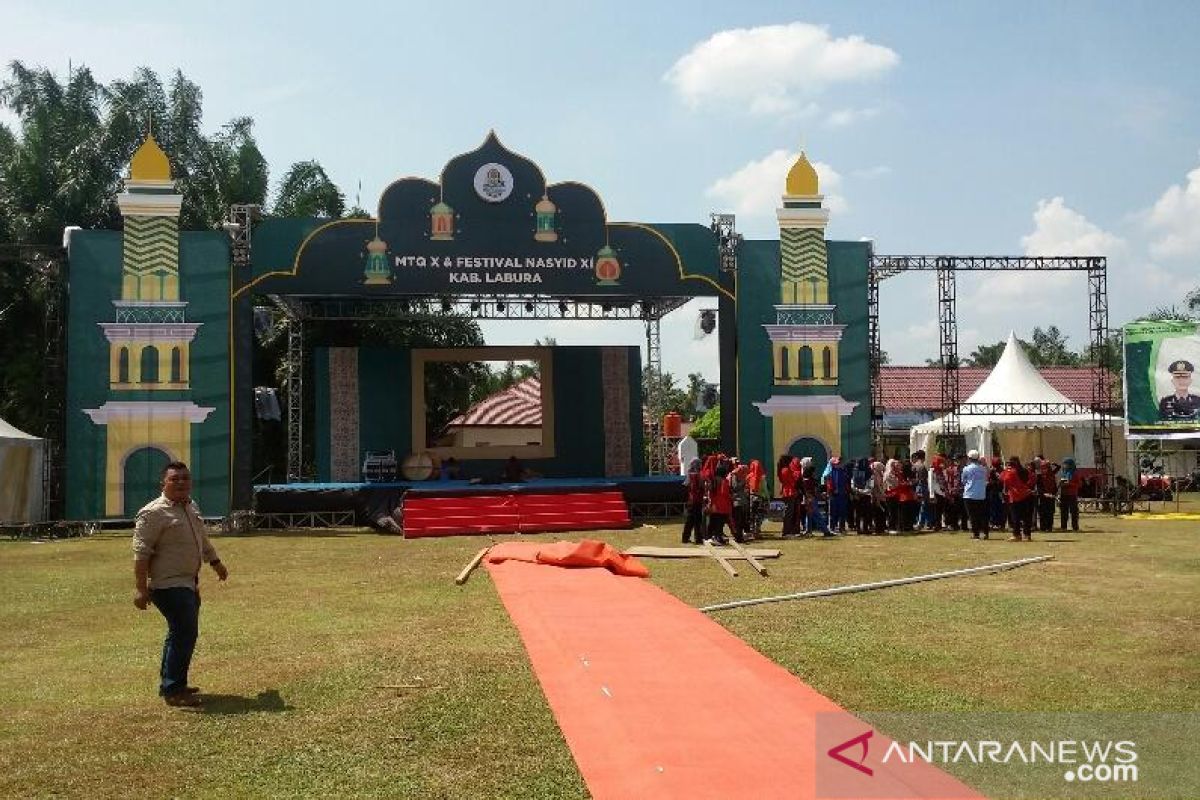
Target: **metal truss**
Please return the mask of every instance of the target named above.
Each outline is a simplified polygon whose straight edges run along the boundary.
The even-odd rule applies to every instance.
[[[262,207],[255,204],[235,204],[230,206],[228,217],[223,226],[230,238],[231,261],[234,266],[244,268],[249,266],[252,231],[253,223],[262,218]]]
[[[1012,416],[1036,414],[1041,415],[1063,415],[1092,414],[1091,406],[1072,403],[963,403],[958,407],[961,415],[977,415]]]
[[[956,285],[954,268],[951,259],[937,258],[936,262],[938,291],[939,345],[939,358],[941,369],[941,403],[943,410],[943,434],[947,440],[949,452],[960,452],[963,448],[959,411],[960,389],[957,370],[959,364],[957,346]]]
[[[355,513],[351,511],[329,511],[327,512],[273,512],[267,513],[257,512],[253,514],[253,521],[250,526],[242,527],[239,532],[254,529],[275,529],[349,527],[355,527]]]
[[[418,297],[381,299],[292,297],[297,312],[303,319],[320,320],[369,321],[387,319],[435,321],[447,317],[467,318],[485,320],[515,320],[534,319],[557,320],[658,320],[690,301],[692,297],[670,297],[635,299],[624,297],[605,298],[597,297],[565,298],[512,294],[508,295],[462,295],[450,297]]]
[[[289,298],[273,295],[269,297],[283,313],[286,327],[287,343],[285,362],[285,377],[287,432],[286,480],[290,483],[302,481],[304,432],[303,420],[304,318]]]
[[[743,240],[743,236],[736,232],[736,219],[734,214],[712,213],[710,217],[710,228],[718,239],[718,249],[719,267],[723,272],[735,273],[738,267],[737,254],[740,245]]]
[[[1109,346],[1112,334],[1108,327],[1107,262],[1105,257],[942,256],[916,255],[878,256],[872,251],[869,256],[868,293],[868,318],[869,361],[872,385],[872,421],[875,448],[881,447],[883,400],[879,370],[882,352],[879,331],[879,284],[887,278],[909,271],[936,271],[938,278],[939,329],[940,362],[942,366],[941,403],[947,437],[961,437],[958,414],[1061,414],[1092,413],[1095,435],[1094,449],[1096,465],[1111,483],[1112,471],[1113,434],[1109,416],[1114,411],[1112,395],[1114,372]],[[1088,277],[1090,354],[1092,401],[1090,409],[1072,404],[1034,404],[1004,403],[959,405],[959,396],[955,273],[959,271],[1086,271]]]
[[[870,268],[877,273],[881,280],[903,272],[916,271],[936,271],[944,268],[943,264],[949,262],[956,271],[1082,271],[1095,269],[1098,261],[1103,269],[1106,258],[1100,257],[1038,257],[1016,256],[952,256],[908,255],[878,256],[872,255]]]
[[[661,344],[659,318],[647,318],[645,322],[647,342],[646,389],[645,402],[649,419],[645,421],[648,446],[648,473],[651,475],[664,474],[667,464],[666,441],[662,434],[663,402],[661,380]]]

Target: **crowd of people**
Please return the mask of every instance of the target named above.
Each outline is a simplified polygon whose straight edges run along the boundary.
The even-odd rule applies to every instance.
[[[837,456],[831,457],[819,475],[811,458],[781,457],[774,472],[783,508],[782,537],[833,536],[851,531],[866,535],[948,530],[970,531],[973,539],[988,539],[992,532],[1011,531],[1010,541],[1031,541],[1033,531],[1053,531],[1057,514],[1059,530],[1079,530],[1079,496],[1083,479],[1072,457],[1056,463],[1039,456],[1026,465],[1018,457],[982,459],[977,451],[929,458],[920,449],[904,459],[877,460],[862,458],[844,462]],[[688,493],[682,542],[726,544],[725,528],[738,543],[759,536],[771,495],[762,466],[756,459],[745,465],[736,458],[719,454],[691,461],[685,481]]]

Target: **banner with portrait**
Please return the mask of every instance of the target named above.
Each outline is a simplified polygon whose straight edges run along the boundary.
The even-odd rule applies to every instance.
[[[1128,439],[1185,439],[1200,438],[1200,387],[1197,383],[1196,367],[1200,364],[1200,326],[1196,322],[1171,320],[1131,323],[1124,326],[1124,386],[1126,406]]]

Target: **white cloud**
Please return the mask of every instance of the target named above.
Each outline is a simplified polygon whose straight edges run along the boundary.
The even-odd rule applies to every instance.
[[[1200,254],[1200,167],[1188,173],[1185,186],[1171,185],[1144,216],[1146,228],[1154,238],[1150,245],[1150,251],[1153,256],[1164,259],[1189,258],[1194,261]]]
[[[1124,251],[1125,243],[1121,238],[1102,229],[1090,221],[1083,215],[1067,206],[1062,197],[1055,197],[1049,200],[1039,200],[1033,215],[1034,230],[1020,240],[1026,256],[1110,256]]]
[[[890,48],[868,42],[861,36],[831,37],[826,27],[800,22],[789,24],[725,30],[696,45],[673,64],[664,77],[690,108],[708,105],[740,104],[753,113],[772,114],[794,111],[802,106],[802,101],[819,94],[833,84],[877,78],[899,63],[899,55]]]
[[[727,176],[718,179],[705,190],[705,195],[739,216],[739,229],[749,229],[756,222],[761,225],[768,220],[772,220],[784,191],[787,173],[798,157],[798,153],[782,149],[777,149],[761,159],[746,164]],[[843,177],[828,164],[819,161],[812,163],[818,174],[821,190],[825,197],[824,206],[835,214],[848,212],[849,204],[840,192]],[[748,226],[741,225],[743,216],[748,221]]]
[[[881,111],[877,108],[864,108],[862,109],[840,109],[833,112],[827,117],[825,124],[831,128],[837,128],[850,126],[858,122],[867,120],[877,116]]]

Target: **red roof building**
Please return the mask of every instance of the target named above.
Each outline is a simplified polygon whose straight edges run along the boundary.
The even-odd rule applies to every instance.
[[[941,367],[883,365],[880,369],[884,409],[889,414],[941,410]],[[1089,367],[1054,366],[1038,368],[1038,371],[1047,382],[1075,403],[1090,406],[1092,402],[1092,373]],[[958,370],[960,386],[959,397],[964,401],[979,387],[991,372],[989,367],[963,367]]]

